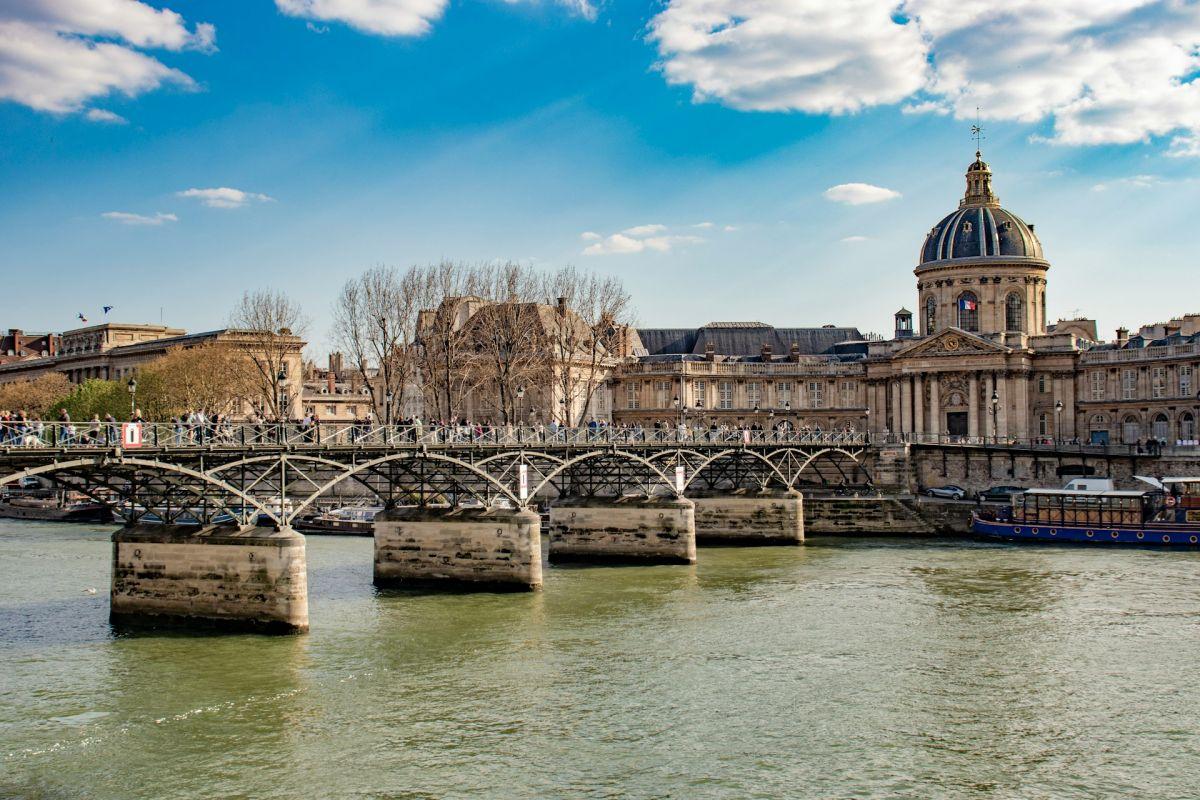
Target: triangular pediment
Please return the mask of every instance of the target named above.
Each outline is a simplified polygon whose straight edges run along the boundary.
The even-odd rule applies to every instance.
[[[954,356],[1009,353],[1010,349],[975,334],[957,328],[951,327],[941,331],[934,335],[908,345],[897,352],[893,358],[941,356]]]

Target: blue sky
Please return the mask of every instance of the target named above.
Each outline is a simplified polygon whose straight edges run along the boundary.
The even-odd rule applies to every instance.
[[[267,286],[288,290],[309,314],[315,354],[326,348],[330,300],[345,279],[372,265],[511,259],[550,269],[569,264],[622,277],[645,326],[699,325],[714,319],[755,319],[779,325],[845,324],[886,333],[896,308],[915,305],[915,258],[926,231],[957,204],[974,147],[968,128],[983,105],[985,150],[1003,204],[1036,225],[1050,263],[1050,316],[1097,316],[1104,331],[1198,311],[1194,224],[1200,103],[1191,92],[1200,15],[1193,3],[1065,0],[1014,49],[1016,16],[982,52],[968,2],[848,0],[833,11],[811,0],[674,0],[659,2],[556,0],[278,0],[142,3],[131,0],[15,0],[0,15],[0,246],[0,326],[61,331],[113,304],[113,320],[169,323],[195,331],[220,326],[243,289]],[[1077,63],[1061,55],[1063,44],[1086,53]],[[827,190],[859,182],[875,189]]]

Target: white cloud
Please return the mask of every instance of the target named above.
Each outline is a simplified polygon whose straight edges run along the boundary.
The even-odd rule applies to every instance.
[[[828,188],[822,195],[830,201],[849,205],[860,205],[884,202],[901,197],[900,193],[890,189],[865,183],[845,183]]]
[[[626,229],[621,232],[631,237],[643,237],[664,232],[667,230],[666,226],[661,224],[647,224]]]
[[[103,213],[102,217],[122,224],[136,226],[159,226],[167,222],[177,222],[178,218],[175,214],[158,212],[152,216],[143,215],[134,213],[112,211]]]
[[[388,36],[418,36],[427,33],[444,12],[448,0],[276,0],[276,6],[284,14],[300,18],[325,22],[340,22],[366,33]]]
[[[274,199],[264,194],[255,193],[227,187],[219,187],[206,189],[192,188],[177,193],[178,197],[198,199],[205,205],[212,208],[233,209],[240,208],[251,202],[269,202]]]
[[[216,33],[212,25],[201,23],[190,29],[180,15],[168,9],[157,9],[136,0],[6,0],[0,12],[0,100],[10,100],[40,111],[61,114],[83,111],[88,101],[116,93],[132,97],[171,83],[188,89],[196,86],[189,76],[140,51],[148,47],[175,51],[190,49],[212,52]]]
[[[868,240],[868,237],[860,235],[853,235],[842,238],[840,241],[844,243],[858,243],[863,242]]]
[[[100,109],[92,108],[85,113],[85,117],[88,121],[112,124],[126,124],[127,120],[123,117],[110,111]]]
[[[583,255],[592,256],[639,253],[648,251],[659,252],[668,252],[677,245],[696,244],[706,241],[701,237],[693,235],[670,234],[666,226],[659,224],[648,224],[632,227],[606,237],[592,232],[584,233],[581,238],[592,243],[582,251]]]
[[[739,227],[732,225],[725,225],[722,231],[729,232],[737,231]]]
[[[710,221],[704,221],[706,222],[695,223],[692,227],[700,229],[711,229],[715,227],[714,223]]]
[[[1200,157],[1200,134],[1195,135],[1182,135],[1173,137],[1166,155],[1170,157],[1179,158],[1189,158]]]
[[[941,116],[948,115],[953,110],[946,103],[938,101],[924,101],[907,104],[901,107],[902,114],[916,114],[931,113]]]
[[[1177,154],[1189,155],[1188,137],[1200,136],[1200,84],[1193,79],[1200,70],[1200,3],[1166,0],[1010,0],[1001,6],[987,0],[754,0],[671,0],[651,22],[649,37],[658,47],[661,69],[669,83],[690,85],[697,100],[712,100],[744,110],[840,113],[907,100],[909,113],[953,111],[960,118],[974,117],[978,106],[985,118],[1050,123],[1049,142],[1077,145],[1134,142],[1175,134]]]
[[[1150,188],[1167,183],[1164,179],[1157,175],[1143,174],[1118,179],[1111,181],[1099,183],[1092,186],[1092,192],[1102,192],[1112,188],[1128,188],[1141,189]]]

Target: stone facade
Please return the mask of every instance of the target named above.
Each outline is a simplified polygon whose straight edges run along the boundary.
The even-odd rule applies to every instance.
[[[574,561],[640,563],[696,563],[695,505],[691,500],[671,497],[574,498],[566,497],[555,500],[550,509],[549,559],[553,562]]]
[[[223,526],[204,527],[147,524],[120,529],[113,536],[113,554],[110,616],[115,623],[196,625],[287,633],[306,632],[308,625],[305,537],[291,531]]]
[[[450,509],[405,507],[390,509],[377,515],[374,522],[374,582],[380,586],[434,586],[502,590],[529,590],[542,588],[542,559],[539,516],[533,512],[502,509]]]

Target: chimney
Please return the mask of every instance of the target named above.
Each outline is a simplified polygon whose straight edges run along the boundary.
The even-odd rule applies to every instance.
[[[567,299],[564,295],[557,298],[557,313],[561,316],[566,316],[567,306]]]
[[[1164,325],[1164,336],[1168,337],[1179,334],[1181,330],[1181,325],[1173,321]]]
[[[1119,345],[1123,345],[1127,343],[1129,339],[1129,330],[1123,326],[1116,329],[1116,343]]]
[[[772,344],[763,342],[761,349],[761,362],[768,363],[772,361],[773,351]]]
[[[336,376],[333,370],[329,370],[327,373],[327,385],[328,393],[332,394],[335,393],[335,386]]]
[[[328,367],[330,372],[333,373],[340,378],[343,371],[344,361],[343,354],[336,351],[330,353],[328,359]]]
[[[793,363],[798,363],[800,359],[800,348],[798,343],[792,342],[790,350],[790,358]]]
[[[715,361],[715,347],[714,343],[710,341],[706,343],[705,350],[705,360],[710,362]]]

